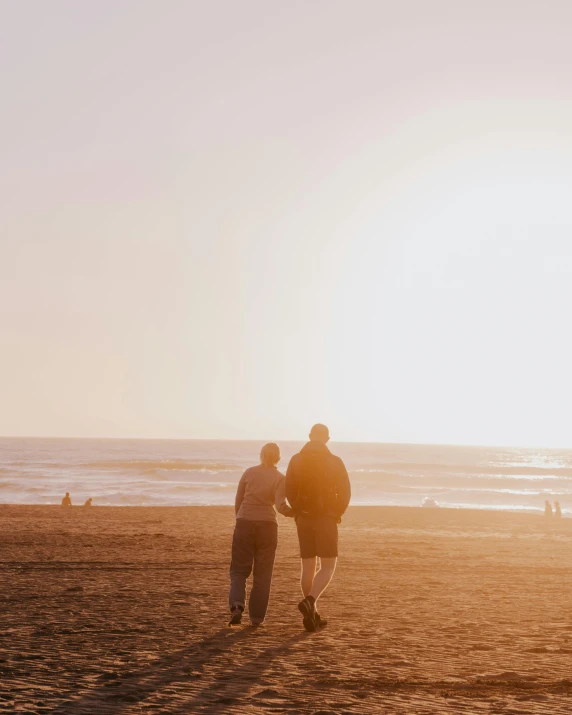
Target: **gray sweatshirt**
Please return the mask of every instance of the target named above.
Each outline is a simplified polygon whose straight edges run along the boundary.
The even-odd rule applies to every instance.
[[[239,482],[235,501],[235,513],[237,519],[245,519],[255,521],[271,521],[276,522],[276,512],[274,507],[285,516],[290,516],[294,513],[287,504],[285,494],[285,477],[274,467],[260,465],[246,469]]]

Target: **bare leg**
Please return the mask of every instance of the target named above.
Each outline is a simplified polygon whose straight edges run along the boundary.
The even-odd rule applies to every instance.
[[[305,598],[309,595],[313,585],[316,568],[316,556],[311,558],[301,559],[301,587],[304,598]]]
[[[336,567],[337,560],[334,556],[333,558],[320,558],[320,568],[313,579],[309,594],[303,594],[306,595],[310,595],[317,601],[321,594],[325,591],[331,580]]]

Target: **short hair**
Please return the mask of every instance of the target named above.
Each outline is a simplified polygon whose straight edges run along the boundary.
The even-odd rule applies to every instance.
[[[323,424],[317,423],[311,429],[310,433],[310,437],[322,440],[328,441],[330,436],[329,434],[329,430],[327,426]]]
[[[260,455],[261,464],[268,467],[275,466],[279,462],[281,457],[279,448],[277,444],[273,443],[268,443],[263,446],[261,450]]]

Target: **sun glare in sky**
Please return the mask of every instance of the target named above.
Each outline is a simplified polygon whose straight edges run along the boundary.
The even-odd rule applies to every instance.
[[[63,13],[36,3],[32,22],[27,5],[11,4],[0,27],[0,48],[6,90],[0,97],[3,205],[1,214],[0,279],[2,350],[0,434],[13,435],[303,439],[312,422],[327,422],[335,440],[570,446],[572,259],[572,48],[567,32],[572,12],[568,3],[546,3],[536,12],[515,2],[483,2],[477,11],[461,11],[457,3],[413,3],[417,11],[385,2],[245,3],[141,3],[61,4]]]

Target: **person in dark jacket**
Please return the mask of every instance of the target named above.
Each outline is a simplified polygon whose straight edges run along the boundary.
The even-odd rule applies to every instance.
[[[295,514],[302,566],[301,577],[301,587],[304,598],[298,605],[306,630],[313,631],[327,624],[318,613],[316,603],[329,584],[336,567],[338,552],[338,525],[350,502],[351,491],[348,473],[342,460],[331,453],[326,445],[329,440],[329,430],[325,425],[317,424],[312,427],[309,437],[310,441],[290,461],[286,476],[286,496]],[[320,557],[320,568],[316,573],[317,557]]]

